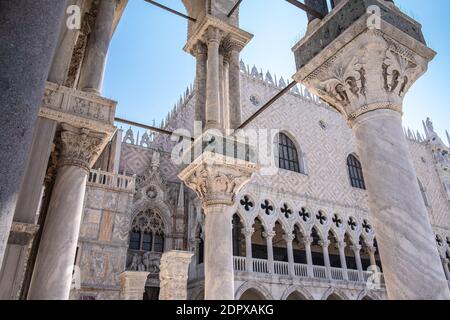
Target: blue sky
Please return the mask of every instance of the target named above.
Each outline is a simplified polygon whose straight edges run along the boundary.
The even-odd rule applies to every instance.
[[[142,0],[129,0],[128,6],[114,36],[109,53],[103,91],[105,96],[119,101],[117,115],[127,119],[149,124],[155,120],[158,125],[179,97],[194,80],[195,74],[195,59],[182,50],[186,41],[187,21],[151,5]],[[439,53],[431,63],[428,71],[412,88],[405,98],[405,111],[404,124],[414,129],[423,131],[421,121],[428,116],[434,121],[435,129],[444,139],[446,129],[450,130],[450,101],[445,94],[450,89],[448,85],[450,69],[450,20],[447,15],[450,10],[450,0],[395,0],[404,12],[422,23],[425,36],[430,47]],[[304,34],[306,27],[306,14],[283,0],[244,0],[241,6],[241,28],[254,34],[254,39],[243,51],[241,57],[245,62],[289,79],[295,72],[294,56],[290,49]],[[181,0],[159,0],[159,2],[185,13]]]

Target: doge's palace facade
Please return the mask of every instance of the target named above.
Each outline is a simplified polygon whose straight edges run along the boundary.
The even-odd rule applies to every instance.
[[[21,114],[26,132],[6,125],[12,138],[0,141],[7,184],[0,191],[0,299],[153,300],[157,299],[338,300],[435,298],[448,299],[450,279],[450,137],[438,137],[431,119],[424,120],[422,130],[401,128],[402,99],[411,85],[424,71],[434,52],[427,48],[417,23],[405,15],[390,0],[335,0],[331,9],[321,0],[304,1],[316,14],[310,15],[307,35],[293,48],[298,70],[294,77],[301,85],[244,63],[239,54],[253,37],[239,26],[239,9],[227,16],[235,1],[221,0],[182,0],[190,17],[185,51],[195,58],[197,65],[195,79],[157,128],[114,118],[117,102],[102,96],[102,80],[108,47],[128,1],[124,0],[68,0],[66,4],[81,7],[81,28],[71,29],[55,16],[64,15],[62,1],[44,0],[51,23],[33,25],[37,41],[44,37],[55,52],[35,52],[31,42],[20,59],[43,59],[29,75],[28,94],[15,102],[36,104],[35,114]],[[8,22],[34,18],[18,16],[17,11],[29,9],[25,0],[6,1]],[[378,5],[383,12],[380,30],[367,29],[368,5]],[[211,147],[217,141],[246,151],[242,154]],[[188,155],[192,149],[192,164],[174,162],[174,153]],[[12,143],[20,134],[28,136],[21,149],[14,153]],[[254,118],[254,114],[278,93],[286,93]],[[7,95],[0,95],[2,111],[11,105]],[[334,23],[340,24],[341,33],[325,32]],[[11,53],[0,49],[1,61],[12,60]],[[379,127],[378,117],[389,119],[390,126]],[[398,167],[400,183],[388,171]],[[386,54],[374,57],[364,46]],[[258,137],[256,146],[248,142],[254,133]],[[1,121],[16,121],[6,112]],[[26,85],[12,79],[11,88]],[[382,144],[387,138],[397,149]],[[4,27],[0,26],[0,39],[5,39]],[[167,136],[174,131],[184,136]],[[419,288],[433,284],[428,291]]]

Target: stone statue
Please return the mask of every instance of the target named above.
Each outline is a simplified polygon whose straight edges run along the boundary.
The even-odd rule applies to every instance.
[[[130,266],[129,265],[129,270],[134,271],[138,271],[139,256],[135,253],[136,254],[133,254],[132,260]]]

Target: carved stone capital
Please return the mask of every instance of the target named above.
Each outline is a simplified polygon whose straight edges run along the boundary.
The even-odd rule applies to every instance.
[[[342,241],[340,241],[336,243],[336,248],[342,250],[344,250],[345,249],[347,245],[346,242]]]
[[[307,236],[303,238],[303,242],[306,246],[310,246],[312,244],[313,240],[313,238],[309,236]]]
[[[100,153],[105,142],[106,134],[93,132],[87,129],[82,128],[82,129],[75,128],[69,125],[63,124],[60,138],[61,146],[60,162],[59,163],[60,166],[77,166],[87,170],[89,170],[96,160],[96,159]]]
[[[295,235],[291,234],[285,234],[284,236],[283,234],[283,239],[287,242],[291,242],[295,239]]]
[[[223,204],[232,206],[236,195],[241,189],[250,179],[252,175],[257,169],[256,164],[209,152],[205,152],[184,170],[180,173],[179,178],[190,188],[195,192],[201,200],[204,207],[211,205]]]
[[[208,44],[213,43],[221,44],[220,43],[222,39],[223,33],[219,28],[213,26],[209,26],[206,31],[206,40]]]
[[[241,231],[244,236],[247,237],[251,237],[253,234],[255,230],[253,229],[255,228],[243,228]]]
[[[272,240],[273,238],[274,236],[275,238],[276,232],[274,231],[266,231],[268,232],[263,232],[263,234],[262,234],[264,238]]]
[[[328,240],[323,240],[318,243],[324,248],[328,248],[331,242]]]
[[[305,61],[300,56],[308,46],[314,46],[310,39],[316,37],[321,32],[320,28],[297,44],[294,49],[298,65],[298,70],[294,77],[296,81],[301,82],[312,92],[331,105],[346,117],[351,125],[355,119],[366,113],[382,109],[390,109],[402,114],[403,98],[415,81],[426,71],[428,63],[436,54],[423,43],[413,38],[385,21],[381,21],[380,30],[367,27],[367,16],[362,16],[359,20],[352,24],[317,54],[309,60]]]

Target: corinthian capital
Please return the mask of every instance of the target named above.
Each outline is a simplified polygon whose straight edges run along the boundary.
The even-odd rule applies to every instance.
[[[407,20],[395,10],[387,10],[380,19],[380,25],[376,28],[368,24],[369,16],[349,10],[350,6],[342,6],[339,12],[330,13],[330,18],[326,25],[314,31],[298,43],[293,49],[296,56],[298,70],[294,77],[296,81],[301,82],[312,92],[324,100],[341,113],[351,122],[363,114],[379,109],[390,109],[402,113],[403,98],[411,86],[426,70],[429,61],[433,59],[435,52],[427,47],[420,31],[420,25],[414,26],[414,32],[405,26],[413,24],[412,20]],[[349,24],[338,20],[341,15],[345,15],[348,19],[353,18],[355,22]],[[321,42],[317,39],[323,39],[327,30],[334,35]],[[398,20],[395,25],[388,21],[386,17]],[[338,33],[332,31],[337,29],[336,25],[340,26],[342,31]],[[377,5],[383,7],[385,1],[377,1]],[[364,0],[354,0],[362,5],[366,5]]]
[[[64,124],[63,125],[60,139],[61,143],[61,156],[59,164],[61,166],[78,166],[86,170],[89,170],[100,153],[106,137],[106,135],[101,133],[92,132],[89,130],[84,128],[80,129]]]
[[[257,169],[256,165],[243,161],[232,159],[222,155],[206,152],[198,159],[184,170],[178,177],[184,181],[186,185],[194,191],[202,201],[204,207],[209,205],[220,204],[232,205],[235,196],[246,183],[250,180],[251,176]]]

